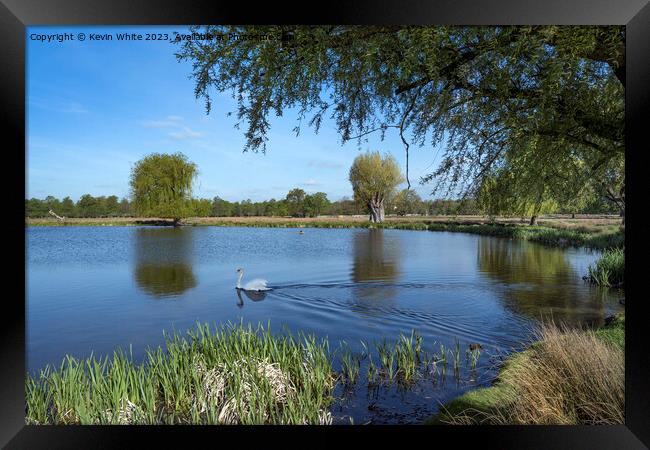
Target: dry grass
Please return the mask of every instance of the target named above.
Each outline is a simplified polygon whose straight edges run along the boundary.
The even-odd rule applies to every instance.
[[[537,336],[539,340],[505,371],[495,387],[486,389],[480,397],[491,391],[491,395],[498,397],[498,401],[487,401],[488,407],[484,409],[466,408],[454,411],[446,410],[442,422],[452,424],[576,424],[595,425],[624,423],[624,354],[621,348],[598,339],[593,332],[550,325],[541,326]]]
[[[229,368],[224,363],[207,370],[203,357],[196,357],[195,362],[195,371],[201,379],[202,395],[195,397],[194,407],[201,413],[207,412],[211,405],[221,405],[217,420],[222,424],[237,424],[242,422],[242,413],[248,415],[255,404],[256,389],[261,385],[266,385],[270,387],[271,402],[274,408],[280,408],[285,407],[289,399],[295,398],[296,390],[290,376],[281,369],[277,363],[271,363],[267,360],[247,359],[236,360]],[[232,383],[234,379],[238,380],[240,395],[226,399],[227,383]],[[267,421],[270,419],[266,413],[263,421]]]
[[[275,224],[309,224],[328,223],[333,224],[368,223],[368,215],[356,215],[354,216],[321,216],[313,218],[275,217],[207,217],[190,218],[184,219],[184,223],[200,225]],[[538,224],[555,228],[566,229],[588,232],[596,232],[609,227],[618,227],[621,221],[619,217],[610,215],[577,215],[572,219],[570,215],[551,215],[539,217]],[[456,216],[387,216],[386,221],[400,223],[442,223],[449,222],[465,224],[492,223],[486,216],[478,215],[462,215]],[[114,217],[112,218],[69,218],[66,222],[70,225],[119,226],[124,225],[136,225],[144,223],[164,222],[164,219],[154,218],[122,217]],[[48,218],[26,218],[26,225],[62,225],[59,221]],[[498,217],[493,222],[515,224],[522,223],[521,218],[505,217]]]

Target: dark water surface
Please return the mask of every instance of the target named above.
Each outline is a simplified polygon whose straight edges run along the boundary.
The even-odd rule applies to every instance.
[[[332,350],[343,340],[355,351],[362,350],[361,341],[395,340],[400,333],[420,332],[425,350],[436,350],[441,343],[451,348],[457,338],[464,351],[471,342],[483,345],[478,373],[462,372],[458,378],[424,380],[408,391],[396,387],[368,390],[363,380],[350,389],[336,389],[339,399],[331,409],[336,422],[373,423],[416,422],[436,411],[439,403],[477,386],[488,384],[494,376],[494,359],[518,347],[529,338],[531,326],[543,316],[578,324],[600,324],[606,316],[618,310],[618,293],[590,286],[581,279],[599,253],[579,249],[555,249],[520,241],[458,233],[369,229],[306,229],[303,235],[297,229],[196,227],[175,229],[151,227],[29,227],[27,232],[27,369],[32,372],[50,364],[58,365],[66,353],[78,357],[109,354],[117,347],[132,348],[134,358],[142,359],[146,347],[164,343],[162,331],[184,331],[198,322],[270,322],[273,331],[302,331],[329,338]],[[261,298],[250,298],[235,291],[237,267],[245,268],[243,283],[253,278],[266,278],[273,290]]]

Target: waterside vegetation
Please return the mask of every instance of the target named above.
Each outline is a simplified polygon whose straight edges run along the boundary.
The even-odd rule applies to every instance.
[[[418,217],[388,218],[384,223],[370,223],[365,218],[343,217],[297,218],[264,217],[242,218],[235,217],[223,218],[191,218],[182,222],[188,226],[225,226],[288,228],[371,228],[460,232],[525,240],[555,247],[586,247],[596,249],[621,248],[624,246],[624,230],[616,224],[611,223],[617,219],[602,219],[590,224],[590,219],[540,219],[540,225],[530,226],[507,219],[491,221],[479,216],[455,217],[438,216],[440,217]],[[124,218],[122,219],[70,219],[65,222],[70,226],[131,226],[172,224],[156,218]],[[48,219],[27,219],[25,223],[29,226],[60,226],[61,222]],[[581,225],[580,221],[588,222]]]
[[[230,324],[217,328],[199,324],[185,336],[176,333],[166,336],[166,351],[160,347],[148,350],[144,363],[135,364],[130,353],[115,351],[112,357],[77,359],[67,356],[58,368],[46,367],[34,376],[26,375],[26,420],[28,424],[331,424],[332,419],[329,407],[335,400],[333,393],[338,383],[347,391],[360,382],[371,388],[396,385],[406,389],[423,379],[442,384],[449,374],[459,381],[462,365],[474,372],[480,357],[480,348],[466,348],[464,360],[459,340],[450,348],[440,343],[431,354],[422,350],[423,337],[414,331],[409,335],[400,335],[395,342],[382,341],[369,345],[362,342],[363,351],[354,353],[344,341],[332,352],[328,340],[318,340],[312,335],[271,334],[270,327]]]
[[[604,327],[594,331],[568,328],[551,324],[542,325],[538,330],[537,339],[527,350],[512,355],[505,362],[493,386],[469,392],[442,406],[439,413],[428,420],[428,424],[556,424],[587,425],[624,424],[624,349],[625,315],[618,315]]]

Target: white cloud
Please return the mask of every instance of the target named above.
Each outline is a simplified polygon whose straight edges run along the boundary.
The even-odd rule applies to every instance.
[[[202,136],[203,134],[199,132],[193,130],[188,127],[184,127],[181,131],[174,132],[170,132],[169,135],[172,139],[179,140],[197,138]]]
[[[314,179],[309,179],[302,183],[300,183],[304,186],[317,186],[321,185],[321,183]]]
[[[147,128],[161,128],[176,127],[177,123],[167,120],[150,120],[142,122],[142,125]]]
[[[325,169],[337,169],[343,167],[343,164],[334,161],[322,160],[311,160],[306,164],[311,167],[315,167]]]
[[[159,120],[148,120],[141,122],[142,126],[149,128],[165,128],[178,127],[182,126],[183,117],[176,115],[168,115],[165,119]]]

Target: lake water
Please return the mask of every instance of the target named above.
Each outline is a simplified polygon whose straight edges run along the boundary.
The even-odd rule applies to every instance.
[[[329,338],[331,349],[344,340],[355,352],[363,349],[361,344],[394,339],[415,330],[423,336],[423,348],[433,350],[442,343],[451,348],[457,339],[464,350],[471,342],[483,345],[478,371],[464,371],[456,379],[424,380],[408,390],[390,386],[369,390],[362,381],[352,388],[338,388],[332,413],[337,423],[392,423],[416,422],[437,411],[439,404],[477,386],[488,385],[495,375],[495,360],[529,340],[531,328],[542,316],[577,324],[601,324],[605,317],[619,310],[618,293],[588,285],[582,278],[599,253],[578,249],[560,250],[520,241],[458,233],[370,229],[308,229],[252,228],[188,227],[178,229],[155,227],[28,227],[27,232],[27,370],[32,372],[50,364],[58,365],[66,353],[78,357],[110,354],[116,347],[131,348],[135,359],[142,359],[146,347],[164,343],[163,331],[185,331],[196,323],[269,322],[273,331],[302,331]],[[261,298],[251,298],[234,290],[239,266],[245,270],[243,283],[252,278],[266,278],[273,289]]]

